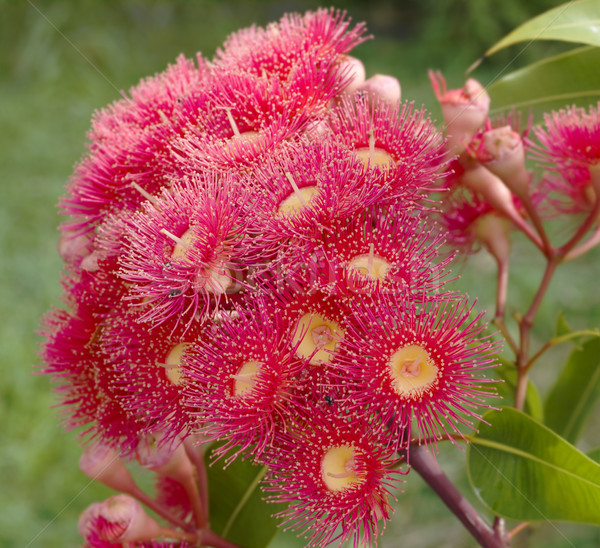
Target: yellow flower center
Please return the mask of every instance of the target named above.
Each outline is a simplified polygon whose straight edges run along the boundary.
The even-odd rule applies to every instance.
[[[309,205],[317,191],[317,185],[313,185],[311,186],[307,186],[293,190],[285,199],[281,201],[278,207],[278,213],[283,216],[290,216],[296,214],[304,208],[309,206]]]
[[[252,360],[242,364],[238,370],[237,374],[233,375],[232,395],[236,397],[244,397],[253,392],[256,385],[258,375],[261,369],[262,363],[258,361],[252,361]]]
[[[427,351],[418,345],[408,345],[396,351],[391,357],[389,361],[389,370],[392,380],[392,387],[399,396],[419,397],[429,388],[435,383],[438,373],[438,368]]]
[[[325,318],[317,314],[311,313],[306,313],[299,320],[292,341],[295,346],[298,342],[297,354],[304,359],[312,356],[309,363],[313,364],[324,363],[331,361],[333,353],[338,343],[344,337],[344,332],[337,322]]]
[[[355,156],[364,162],[365,166],[373,167],[377,166],[385,168],[393,166],[395,162],[390,154],[384,150],[376,147],[363,147],[355,150]]]
[[[369,253],[356,256],[348,262],[348,267],[362,275],[373,280],[384,280],[391,266],[383,257]]]
[[[179,343],[172,348],[167,355],[165,361],[165,371],[167,379],[174,385],[179,386],[185,382],[181,371],[181,359],[189,343]]]
[[[324,455],[321,460],[321,476],[328,490],[332,492],[338,492],[352,487],[365,481],[364,473],[356,472],[356,453],[353,447],[346,445],[331,447]]]

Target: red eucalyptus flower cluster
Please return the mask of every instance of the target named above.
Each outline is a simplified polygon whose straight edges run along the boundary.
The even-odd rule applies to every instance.
[[[68,427],[86,426],[92,444],[81,466],[88,474],[127,494],[88,508],[79,527],[89,546],[152,546],[193,545],[232,546],[208,530],[206,492],[196,443],[217,443],[213,455],[227,463],[241,456],[268,467],[262,487],[270,500],[290,504],[279,516],[285,525],[308,537],[309,547],[348,540],[370,546],[389,517],[402,462],[410,463],[409,442],[435,444],[436,440],[461,436],[461,426],[472,427],[493,388],[484,375],[497,349],[466,299],[444,288],[448,260],[438,257],[443,237],[428,216],[435,206],[429,197],[448,162],[443,139],[423,111],[401,102],[398,81],[379,75],[365,81],[363,64],[347,54],[366,38],[363,24],[352,27],[345,15],[330,9],[290,16],[263,29],[254,27],[232,34],[212,61],[180,59],[163,73],[143,81],[125,98],[94,115],[88,151],[76,169],[60,208],[68,219],[62,227],[59,249],[65,262],[64,309],[49,311],[44,322],[46,372],[55,379]],[[157,501],[143,495],[120,462],[133,457],[160,475]],[[170,531],[145,518],[130,496],[144,502],[177,527]]]

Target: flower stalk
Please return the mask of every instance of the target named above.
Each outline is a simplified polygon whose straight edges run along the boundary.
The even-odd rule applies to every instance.
[[[412,444],[410,448],[410,465],[436,493],[440,498],[481,546],[485,548],[508,548],[509,540],[501,527],[491,527],[459,491],[446,475],[429,449],[425,446]]]

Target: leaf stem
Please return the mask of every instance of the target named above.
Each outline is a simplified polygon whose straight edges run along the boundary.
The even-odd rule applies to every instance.
[[[433,454],[425,446],[411,445],[410,450],[410,464],[436,493],[461,522],[473,537],[485,548],[506,548],[510,545],[502,527],[491,527],[457,489],[456,487],[444,473]]]

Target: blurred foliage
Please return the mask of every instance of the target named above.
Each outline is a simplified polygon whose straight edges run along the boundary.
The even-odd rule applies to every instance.
[[[0,205],[0,366],[3,381],[0,386],[0,478],[0,546],[62,548],[81,544],[76,527],[78,513],[90,503],[109,496],[109,489],[89,482],[77,468],[79,452],[74,434],[61,432],[48,378],[33,375],[39,337],[34,334],[41,316],[51,304],[59,305],[61,263],[56,252],[58,216],[55,206],[75,163],[85,149],[85,135],[93,111],[116,99],[142,77],[163,70],[181,51],[190,57],[200,50],[209,58],[230,32],[254,22],[261,25],[280,18],[283,13],[317,8],[316,1],[143,0],[104,1],[0,0],[0,159],[2,186]],[[428,0],[380,1],[352,0],[336,4],[350,13],[355,21],[366,20],[375,39],[360,46],[354,53],[364,61],[369,75],[378,72],[392,74],[401,79],[404,97],[437,110],[425,71],[430,68],[443,70],[452,86],[461,85],[464,69],[500,37],[527,18],[561,3],[543,0]],[[405,545],[429,548],[473,546],[472,541],[443,504],[416,475],[409,476],[404,493],[399,493],[396,515],[382,540],[381,546]],[[572,283],[573,264],[558,276],[553,287],[556,300],[543,304],[539,329],[542,335],[551,333],[557,310],[564,307],[574,329],[599,324],[596,254],[579,262],[580,283]],[[460,286],[481,297],[477,307],[493,310],[493,261],[482,253],[465,262],[457,262],[453,270],[466,276]],[[540,261],[525,242],[516,240],[516,274],[511,281],[511,295],[521,310],[538,282]],[[453,446],[443,446],[439,457],[444,468],[470,498],[463,470],[464,454]],[[583,526],[560,528],[577,547],[589,548],[600,545],[599,532]],[[497,54],[477,71],[483,81],[494,78],[516,54],[513,50]],[[533,536],[532,545],[559,548],[553,524],[525,534]],[[552,369],[541,367],[540,388],[548,387]],[[527,47],[517,63],[534,60],[536,49]]]

